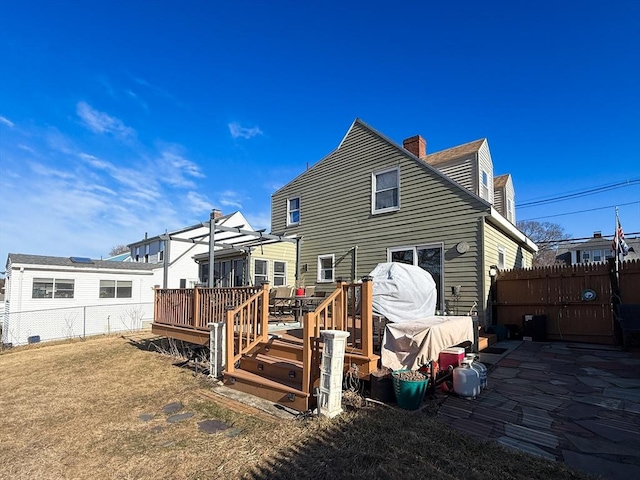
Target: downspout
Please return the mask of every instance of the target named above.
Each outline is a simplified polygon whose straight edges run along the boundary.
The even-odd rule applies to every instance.
[[[168,271],[169,267],[170,249],[170,238],[164,238],[164,246],[163,269],[163,289],[168,289]],[[165,235],[166,237],[166,232]]]
[[[300,271],[300,251],[302,239],[301,237],[297,237],[296,240],[296,255],[295,260],[296,264],[295,271],[295,285],[297,286],[299,285]]]
[[[214,210],[212,210],[210,214],[209,229],[209,268],[208,287],[212,288],[215,287],[214,270],[214,261],[215,257],[214,253],[215,243],[215,225]]]
[[[358,277],[357,272],[357,259],[358,247],[357,245],[353,247],[352,248],[352,281],[355,282]]]
[[[483,320],[484,326],[488,326],[487,315],[489,301],[486,280],[486,276],[488,271],[488,267],[486,259],[486,251],[485,246],[486,242],[485,237],[485,229],[486,227],[485,216],[479,216],[480,232],[480,241],[481,263],[481,270],[479,274],[481,287],[482,302],[483,308]],[[492,323],[493,319],[491,319]]]

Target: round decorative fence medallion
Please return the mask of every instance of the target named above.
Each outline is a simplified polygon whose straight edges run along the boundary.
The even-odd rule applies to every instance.
[[[584,291],[583,289],[581,296],[582,300],[586,301],[590,301],[595,300],[596,296],[596,292],[594,290],[590,289],[585,289]]]

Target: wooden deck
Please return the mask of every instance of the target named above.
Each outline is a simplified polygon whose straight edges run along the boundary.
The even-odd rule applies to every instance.
[[[370,278],[365,278],[362,283],[348,284],[339,282],[335,290],[313,310],[304,313],[298,328],[286,329],[286,323],[294,317],[269,316],[269,296],[268,285],[258,288],[156,290],[155,316],[152,326],[152,333],[206,346],[210,337],[210,323],[224,323],[226,333],[226,368],[223,382],[232,387],[302,411],[315,405],[314,393],[319,381],[322,346],[321,330],[341,330],[349,332],[345,356],[345,369],[354,369],[360,377],[367,378],[378,365],[379,357],[373,353],[372,296],[372,283]]]

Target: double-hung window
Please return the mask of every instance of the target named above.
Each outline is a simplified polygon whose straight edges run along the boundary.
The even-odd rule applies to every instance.
[[[490,200],[489,197],[489,184],[488,175],[486,171],[482,169],[481,174],[481,198],[485,199],[486,200]]]
[[[280,261],[273,261],[273,286],[287,286],[286,275],[286,266],[287,266],[286,262]]]
[[[254,285],[257,286],[261,285],[266,282],[268,282],[268,260],[258,259],[254,259]]]
[[[497,267],[501,270],[505,269],[506,261],[506,255],[505,248],[500,246],[498,248],[498,262]]]
[[[399,167],[389,168],[372,174],[372,213],[374,214],[395,211],[400,208],[400,190],[399,186],[400,172]]]
[[[300,222],[300,197],[293,198],[289,198],[287,201],[287,225],[289,226],[298,225]]]
[[[335,256],[333,254],[329,255],[322,255],[318,256],[318,274],[317,281],[320,283],[326,283],[333,282],[334,280]]]

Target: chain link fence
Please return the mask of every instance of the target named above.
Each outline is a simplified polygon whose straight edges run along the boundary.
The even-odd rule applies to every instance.
[[[150,324],[153,320],[153,302],[137,303],[85,306],[5,313],[2,319],[2,342],[4,346],[15,346],[33,343],[76,338],[84,338],[94,335],[107,335],[120,332],[132,332],[140,330]]]

